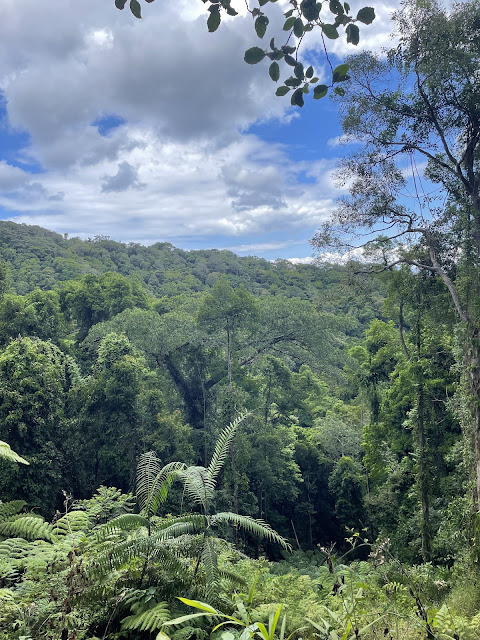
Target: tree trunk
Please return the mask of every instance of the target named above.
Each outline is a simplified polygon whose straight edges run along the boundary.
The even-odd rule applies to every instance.
[[[431,534],[429,510],[428,482],[427,475],[427,459],[425,429],[424,416],[425,406],[423,385],[420,381],[418,389],[417,402],[417,436],[418,458],[418,487],[421,505],[421,525],[422,557],[424,562],[429,562],[431,555]]]

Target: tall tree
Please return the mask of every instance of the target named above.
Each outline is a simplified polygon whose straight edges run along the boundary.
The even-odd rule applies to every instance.
[[[345,85],[346,94],[341,106],[344,132],[348,138],[363,143],[363,149],[345,162],[342,177],[351,181],[351,197],[341,204],[332,223],[325,226],[312,242],[319,248],[334,243],[345,246],[345,235],[360,230],[383,235],[369,243],[381,251],[384,270],[402,262],[432,273],[444,283],[464,330],[463,348],[472,401],[473,428],[478,502],[480,507],[480,283],[478,276],[480,263],[480,90],[477,76],[480,63],[480,2],[476,0],[456,5],[448,12],[432,0],[420,3],[415,0],[408,0],[395,16],[399,45],[384,59],[365,53],[350,60],[351,82]],[[423,183],[419,167],[420,161],[426,164],[424,175],[431,183]],[[405,195],[406,186],[415,195],[411,202]]]

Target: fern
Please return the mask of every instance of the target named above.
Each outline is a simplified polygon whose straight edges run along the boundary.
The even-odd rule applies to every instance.
[[[170,616],[167,602],[160,602],[149,609],[136,612],[122,620],[122,630],[129,630],[146,631],[150,632],[158,630],[162,627],[163,623],[167,621]],[[138,608],[141,603],[137,603],[133,608]]]
[[[231,512],[222,512],[211,517],[210,522],[211,526],[218,524],[225,523],[243,528],[245,530],[255,536],[262,537],[277,543],[287,550],[291,550],[290,544],[264,521],[259,519],[255,519],[249,516],[242,515]]]
[[[205,572],[205,577],[206,581],[205,588],[205,593],[209,601],[213,602],[217,596],[220,590],[220,577],[218,567],[218,560],[214,544],[211,538],[206,537],[204,546],[201,557]]]
[[[7,537],[22,537],[28,540],[42,539],[52,541],[53,539],[52,526],[43,520],[40,516],[32,515],[20,516],[14,520],[8,520],[0,523],[0,535]]]
[[[215,487],[216,480],[225,462],[232,441],[240,424],[242,423],[249,414],[245,413],[239,416],[226,427],[219,436],[216,446],[207,470],[210,477]]]
[[[186,468],[185,464],[178,462],[171,462],[160,469],[160,462],[153,451],[141,455],[137,469],[137,497],[141,511],[147,515],[156,514],[159,508],[165,501],[170,487],[179,472]]]
[[[52,535],[56,537],[61,537],[66,536],[72,533],[88,530],[90,526],[90,517],[83,511],[71,511],[58,519],[52,527]]]
[[[29,465],[29,462],[13,451],[10,447],[6,442],[0,441],[0,459],[2,459],[27,465]]]
[[[123,514],[114,518],[100,528],[97,532],[97,539],[101,540],[105,539],[108,535],[123,532],[127,532],[137,530],[142,527],[149,529],[150,527],[150,521],[141,515],[135,514]]]
[[[26,505],[26,502],[22,500],[15,500],[4,503],[0,503],[0,523],[14,515],[18,514]]]
[[[201,505],[204,511],[207,513],[209,504],[214,495],[215,483],[210,476],[206,468],[199,466],[191,466],[179,473],[179,477],[183,480],[185,492],[194,503]]]

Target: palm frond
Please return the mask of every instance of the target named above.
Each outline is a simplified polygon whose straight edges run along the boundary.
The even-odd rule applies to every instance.
[[[207,470],[209,475],[215,486],[216,480],[225,462],[232,441],[240,424],[242,423],[249,414],[247,412],[240,415],[223,430],[219,437],[209,465]]]
[[[15,452],[14,452],[6,442],[0,441],[0,459],[5,459],[10,461],[19,463],[29,465],[30,463]]]
[[[167,602],[160,602],[151,608],[143,611],[135,612],[122,620],[122,630],[129,630],[146,631],[150,632],[158,630],[162,627],[163,623],[167,621],[170,616]]]
[[[161,463],[155,452],[149,451],[140,455],[137,466],[136,485],[136,494],[140,510],[144,509],[151,491],[155,479],[161,471]]]
[[[216,514],[209,519],[210,525],[213,526],[218,524],[225,523],[242,528],[252,535],[270,540],[279,544],[285,549],[291,551],[291,546],[286,539],[281,536],[264,521],[260,519],[255,519],[249,516],[242,515],[231,512],[222,512]]]

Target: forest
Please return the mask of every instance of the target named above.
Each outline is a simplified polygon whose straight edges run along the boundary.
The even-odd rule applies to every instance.
[[[335,93],[345,135],[359,145],[338,172],[351,191],[311,242],[318,253],[331,248],[346,255],[363,241],[364,260],[310,264],[238,256],[226,250],[183,251],[168,243],[120,243],[101,235],[83,241],[37,227],[0,220],[0,640],[478,640],[480,636],[480,193],[480,48],[480,4],[475,0],[447,12],[434,3],[408,2],[396,18],[400,44],[385,58],[363,52],[350,58],[341,91]],[[330,2],[330,10],[341,18],[348,6]],[[312,10],[302,2],[303,18]]]

